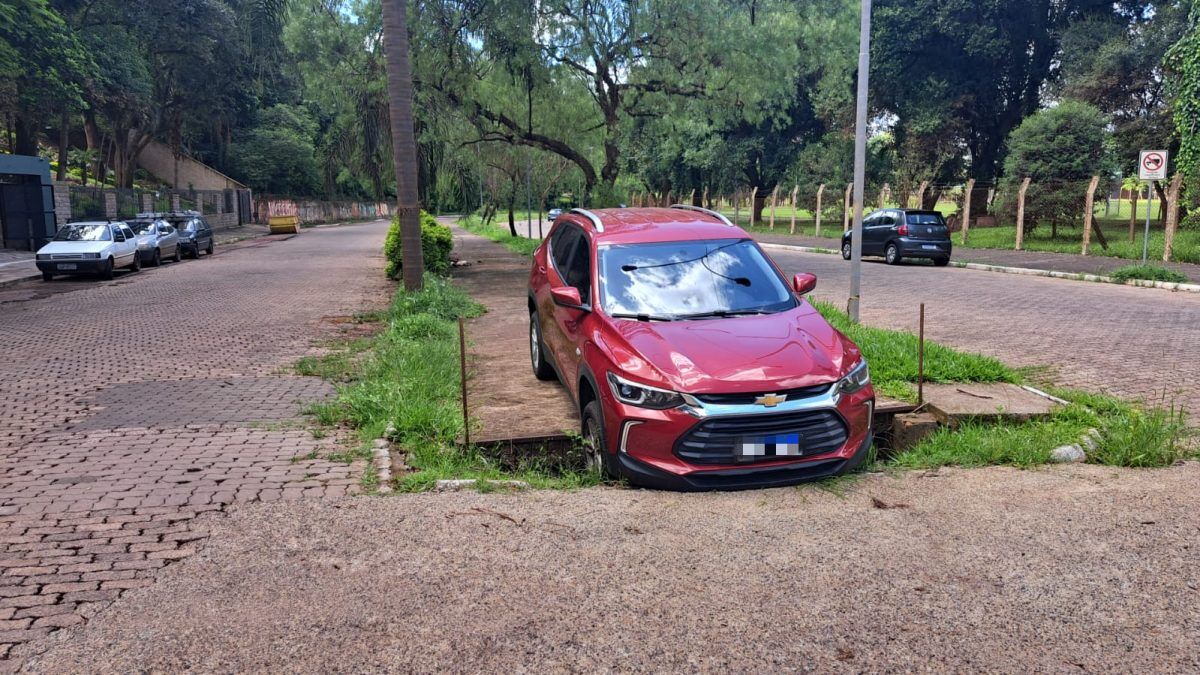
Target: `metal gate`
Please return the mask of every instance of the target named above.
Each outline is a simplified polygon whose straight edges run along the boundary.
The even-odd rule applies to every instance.
[[[9,156],[0,156],[0,247],[28,251],[35,251],[53,238],[56,227],[53,192],[48,163],[39,157]]]

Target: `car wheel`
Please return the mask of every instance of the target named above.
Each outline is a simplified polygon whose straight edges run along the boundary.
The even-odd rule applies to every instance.
[[[141,258],[140,254],[136,253],[133,257],[133,262],[129,265],[129,269],[131,273],[136,273],[140,271],[142,266],[141,262]]]
[[[42,272],[42,278],[44,282],[49,282],[53,280],[54,275],[50,272]]]
[[[173,261],[177,263],[181,261],[181,253],[180,248],[177,244],[174,250]]]
[[[592,401],[585,407],[582,422],[582,432],[585,454],[586,468],[589,473],[595,473],[606,479],[613,479],[618,477],[617,471],[614,465],[614,457],[607,450],[608,445],[606,441],[600,401]]]
[[[161,254],[160,249],[156,248],[150,263],[152,267],[157,267],[161,266]]]
[[[850,260],[852,256],[852,248],[850,242],[843,242],[841,249],[841,254],[844,260]]]
[[[114,268],[115,264],[114,260],[110,255],[104,267],[100,272],[101,279],[112,280],[114,277]]]
[[[546,358],[544,347],[541,337],[539,316],[537,312],[530,313],[529,346],[532,366],[535,377],[540,380],[547,381],[555,379],[556,375],[552,367]]]
[[[197,242],[194,247],[190,249],[189,255],[193,259],[199,259],[200,255],[200,250],[199,245]]]
[[[214,243],[211,239],[206,250],[206,254],[210,256],[214,254]]]
[[[893,243],[888,245],[885,250],[885,259],[888,265],[896,265],[900,263],[902,259],[897,246]]]
[[[943,258],[935,258],[934,261],[935,266],[944,267],[948,265],[951,258],[945,257]]]

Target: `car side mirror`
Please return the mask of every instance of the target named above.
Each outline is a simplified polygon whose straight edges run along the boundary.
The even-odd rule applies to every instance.
[[[551,288],[551,295],[553,300],[556,305],[572,309],[583,310],[587,309],[583,305],[580,293],[578,289],[570,286]]]
[[[817,277],[810,273],[801,273],[794,276],[792,285],[794,292],[798,295],[804,295],[815,290],[817,283]]]

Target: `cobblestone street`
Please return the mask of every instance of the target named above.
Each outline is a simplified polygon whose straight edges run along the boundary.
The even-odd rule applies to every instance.
[[[196,542],[208,536],[197,516],[237,503],[346,495],[357,489],[363,466],[324,458],[342,449],[336,438],[316,439],[301,417],[305,405],[328,396],[333,389],[320,379],[295,377],[289,368],[301,356],[319,351],[319,341],[338,336],[341,317],[386,303],[389,289],[379,273],[384,223],[311,230],[287,239],[260,238],[218,249],[217,256],[119,276],[112,283],[89,279],[25,283],[0,292],[0,623],[0,659],[19,656],[37,646],[24,644],[90,617],[126,589],[150,584],[158,568],[194,553]]]

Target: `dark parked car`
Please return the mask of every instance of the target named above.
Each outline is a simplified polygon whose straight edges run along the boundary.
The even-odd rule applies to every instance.
[[[898,264],[905,258],[931,258],[936,266],[944,266],[949,263],[952,251],[952,245],[947,225],[940,212],[912,209],[883,209],[870,214],[863,221],[862,256],[883,256],[888,264]],[[851,232],[845,232],[842,237],[841,252],[844,259],[849,260],[851,256]]]
[[[214,245],[213,230],[201,214],[195,211],[180,211],[178,212],[154,213],[139,214],[138,218],[158,218],[168,221],[179,233],[179,247],[184,254],[198,259],[202,250],[209,255],[214,254]]]

